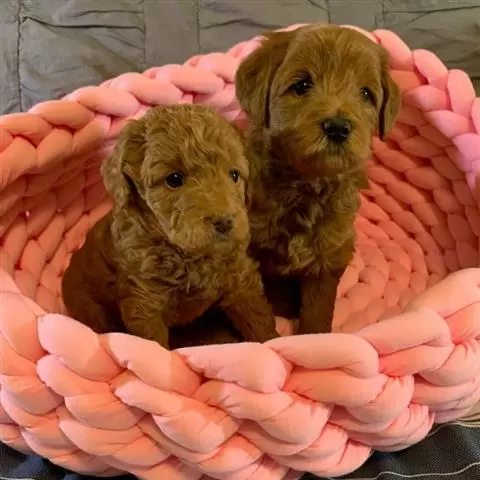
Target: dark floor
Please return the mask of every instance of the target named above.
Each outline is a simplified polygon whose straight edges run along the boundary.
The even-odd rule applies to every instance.
[[[428,437],[421,443],[404,451],[395,453],[376,453],[369,459],[365,465],[354,473],[340,478],[351,480],[402,480],[410,478],[420,480],[446,479],[451,480],[480,480],[480,423],[458,423],[436,427]],[[95,477],[87,477],[68,472],[38,457],[26,457],[0,443],[0,480],[93,480]],[[317,476],[306,474],[302,480],[320,480]],[[117,480],[134,480],[133,476],[121,476]]]

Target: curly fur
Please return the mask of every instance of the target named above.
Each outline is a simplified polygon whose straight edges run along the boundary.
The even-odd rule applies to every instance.
[[[236,76],[237,97],[251,124],[248,136],[248,148],[251,156],[252,202],[250,216],[253,253],[260,262],[269,299],[274,303],[278,315],[299,319],[298,333],[330,332],[338,283],[354,252],[355,240],[354,219],[360,203],[359,189],[367,187],[366,162],[371,154],[371,139],[376,130],[382,139],[391,127],[399,109],[400,100],[399,89],[390,78],[386,52],[359,32],[341,27],[313,25],[293,31],[268,33],[262,45],[241,63]],[[340,145],[331,141],[322,129],[322,122],[331,117],[346,119],[352,127],[349,139]]]
[[[114,153],[103,165],[104,183],[114,202],[113,210],[94,226],[81,249],[74,253],[63,279],[63,296],[65,305],[70,315],[99,332],[123,331],[158,342],[170,348],[169,335],[171,327],[177,327],[175,346],[235,340],[235,336],[222,333],[220,339],[193,327],[189,335],[178,333],[178,329],[191,323],[211,308],[220,308],[245,341],[265,341],[276,336],[274,314],[263,293],[263,287],[257,264],[247,253],[250,236],[245,201],[245,191],[249,170],[242,137],[234,127],[212,110],[200,106],[177,105],[151,109],[143,118],[129,122],[122,131]],[[184,184],[172,187],[167,180],[172,173],[180,173]],[[226,218],[232,227],[227,233],[214,227]]]

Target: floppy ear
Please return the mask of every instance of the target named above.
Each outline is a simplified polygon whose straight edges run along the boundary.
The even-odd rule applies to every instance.
[[[135,190],[135,184],[133,179],[134,171],[138,169],[143,160],[145,152],[144,123],[140,120],[132,120],[127,123],[121,131],[112,155],[104,161],[101,169],[104,183],[107,191],[114,201],[117,208],[123,208],[128,205]]]
[[[241,107],[248,116],[250,121],[258,126],[268,126],[269,122],[268,107],[268,102],[271,84],[276,72],[283,62],[286,52],[291,41],[297,33],[296,31],[286,31],[284,32],[270,32],[263,35],[265,38],[260,46],[249,55],[240,65],[237,71],[235,79],[236,94]]]
[[[379,117],[378,130],[380,139],[383,140],[388,132],[390,131],[400,110],[401,102],[400,90],[396,83],[391,79],[389,69],[386,61],[382,69],[382,80],[383,98],[379,113]]]

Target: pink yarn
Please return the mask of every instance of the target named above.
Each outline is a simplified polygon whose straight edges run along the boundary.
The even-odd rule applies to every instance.
[[[403,110],[387,142],[374,141],[374,154],[369,167],[371,190],[365,194],[357,223],[359,233],[357,255],[341,280],[335,316],[335,334],[279,338],[266,344],[245,344],[191,348],[169,353],[151,342],[121,334],[98,335],[63,314],[59,281],[72,251],[81,244],[88,229],[111,208],[99,176],[99,164],[111,150],[117,134],[128,119],[140,117],[152,105],[193,102],[211,105],[232,121],[244,123],[232,84],[239,61],[258,46],[258,39],[242,42],[227,52],[196,56],[182,65],[170,65],[122,75],[99,86],[81,88],[61,100],[41,103],[27,113],[2,116],[0,122],[0,441],[26,453],[35,452],[66,468],[89,474],[109,476],[128,471],[144,479],[296,479],[302,470],[335,477],[360,467],[372,450],[397,451],[425,438],[434,422],[446,422],[465,414],[480,398],[480,275],[479,262],[480,219],[476,183],[480,162],[480,103],[465,72],[446,68],[430,51],[411,50],[392,32],[379,30],[367,35],[389,50],[394,77],[403,91]]]

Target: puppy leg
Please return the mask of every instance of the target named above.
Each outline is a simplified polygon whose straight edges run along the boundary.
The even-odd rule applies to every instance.
[[[245,341],[250,342],[264,342],[279,336],[275,329],[275,318],[271,307],[262,295],[251,293],[239,293],[228,297],[222,305],[226,314],[232,322],[234,326],[240,333]]]
[[[122,331],[122,323],[114,320],[116,318],[115,311],[110,312],[105,308],[87,295],[80,295],[75,291],[71,296],[67,290],[63,297],[64,304],[69,316],[89,327],[94,331],[99,334],[118,331]]]
[[[196,319],[189,325],[172,327],[169,332],[170,346],[173,349],[203,345],[237,343],[243,340],[240,335],[233,327],[231,323],[223,311],[213,308],[208,311],[203,315]]]
[[[224,311],[235,327],[247,342],[264,342],[279,336],[276,330],[276,323],[274,313],[264,294],[263,286],[260,274],[256,270],[248,275],[248,281],[245,277],[245,275],[239,274],[237,278],[241,280],[241,285],[232,285],[231,289],[222,301],[221,306]]]
[[[123,331],[123,326],[117,304],[105,298],[109,293],[107,288],[102,289],[96,285],[92,284],[89,278],[85,278],[83,269],[72,263],[72,266],[66,270],[62,282],[62,299],[68,315],[87,326],[97,333],[119,332]],[[103,303],[100,299],[99,293],[104,294]]]
[[[301,286],[301,304],[298,334],[327,333],[331,332],[337,289],[340,279],[344,272],[345,268],[326,271],[319,277],[304,277]]]
[[[121,301],[121,308],[122,320],[125,325],[127,332],[133,335],[150,340],[156,341],[162,346],[167,349],[169,348],[169,332],[164,320],[165,315],[167,315],[171,309],[169,307],[169,302],[164,299],[157,296],[153,298],[145,295],[132,293]]]
[[[293,330],[296,331],[297,329],[301,303],[300,292],[301,278],[295,277],[263,277],[263,280],[266,298],[273,308],[275,316],[287,319],[293,323]]]
[[[122,319],[129,333],[148,339],[156,341],[166,348],[170,348],[170,328],[187,326],[206,312],[211,305],[211,301],[207,298],[202,296],[196,297],[191,295],[187,298],[179,299],[178,293],[155,283],[143,282],[137,282],[136,287],[128,287],[121,303]]]

